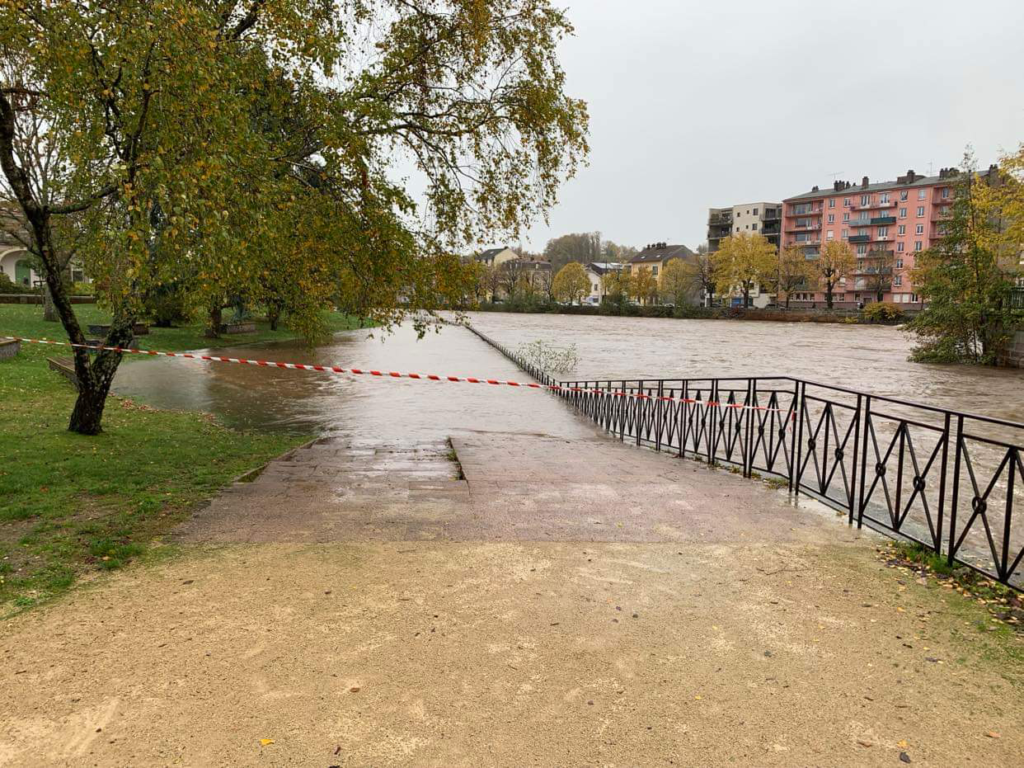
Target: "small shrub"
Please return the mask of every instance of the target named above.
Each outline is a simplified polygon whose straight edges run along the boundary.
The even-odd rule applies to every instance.
[[[70,294],[76,296],[94,296],[96,292],[94,283],[76,282],[72,284]]]
[[[539,340],[521,344],[516,351],[517,356],[528,364],[549,374],[567,374],[573,372],[578,364],[578,358],[577,349],[575,344],[565,347],[560,347]]]
[[[40,290],[14,281],[5,273],[0,273],[0,294],[39,294]]]
[[[899,321],[903,318],[903,310],[897,305],[891,302],[876,302],[866,306],[863,312],[865,320],[872,323],[887,323]]]

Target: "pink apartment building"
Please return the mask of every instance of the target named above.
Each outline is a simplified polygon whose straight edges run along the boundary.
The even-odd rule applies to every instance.
[[[803,245],[807,259],[816,259],[823,243],[832,240],[847,241],[857,256],[858,266],[837,288],[834,295],[835,307],[850,308],[875,301],[880,281],[883,288],[883,300],[897,303],[909,309],[922,307],[920,297],[915,293],[910,274],[917,253],[930,247],[942,236],[941,220],[951,212],[957,168],[941,169],[938,176],[925,177],[910,170],[895,181],[871,184],[866,176],[859,185],[837,180],[830,191],[815,187],[809,192],[788,198],[783,203],[782,246]],[[794,291],[790,303],[791,307],[825,306],[825,294],[814,285],[807,289]],[[882,268],[883,278],[879,281],[877,274],[882,264],[892,265]]]

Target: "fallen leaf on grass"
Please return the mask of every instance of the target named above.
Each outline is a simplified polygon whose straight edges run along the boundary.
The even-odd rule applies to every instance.
[[[260,739],[260,745],[263,746],[267,746],[275,743],[275,739],[263,738],[265,739]]]

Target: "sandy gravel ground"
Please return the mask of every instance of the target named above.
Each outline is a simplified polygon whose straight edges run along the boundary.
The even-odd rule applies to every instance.
[[[850,529],[832,515],[792,508],[762,485],[606,441],[573,445],[574,474],[567,480],[544,452],[565,447],[485,436],[457,443],[467,479],[459,480],[438,445],[408,449],[414,456],[327,442],[272,466],[256,483],[232,489],[183,529],[178,556],[100,580],[55,604],[0,624],[0,766],[842,766],[853,765],[1018,766],[1024,764],[1024,678],[1020,651],[974,626],[988,615],[949,590],[922,585],[878,562],[875,536]]]

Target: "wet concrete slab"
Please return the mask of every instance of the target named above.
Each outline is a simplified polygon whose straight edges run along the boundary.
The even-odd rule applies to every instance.
[[[180,530],[182,541],[226,543],[399,541],[407,540],[472,541],[714,542],[799,541],[826,525],[832,538],[855,539],[856,533],[836,523],[834,514],[813,504],[795,507],[786,494],[698,463],[623,444],[596,433],[583,439],[518,433],[476,433],[451,438],[375,445],[372,441],[347,437],[326,438],[271,463],[255,481],[237,484],[224,492]]]

